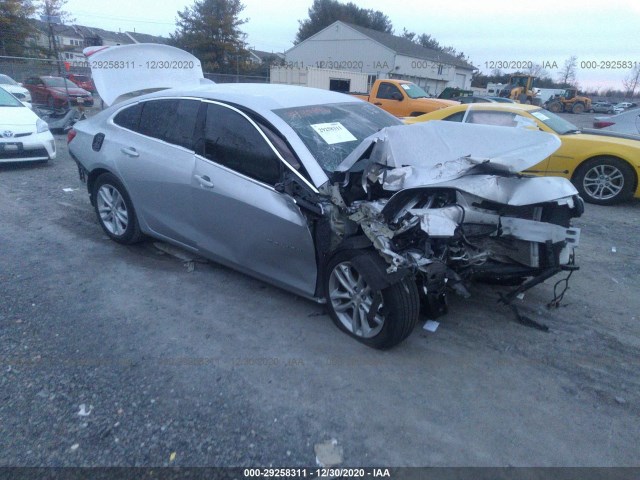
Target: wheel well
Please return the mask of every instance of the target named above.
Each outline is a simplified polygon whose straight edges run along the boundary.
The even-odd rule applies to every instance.
[[[109,170],[102,168],[98,168],[93,170],[88,174],[87,181],[87,189],[90,195],[92,206],[96,200],[93,198],[93,188],[98,177],[104,173],[110,173]]]
[[[574,182],[578,171],[588,162],[593,160],[602,159],[615,159],[625,163],[630,166],[634,176],[634,180],[633,191],[637,190],[638,184],[638,176],[636,170],[631,163],[619,157],[611,155],[599,155],[586,159],[577,166],[571,178],[571,181]]]

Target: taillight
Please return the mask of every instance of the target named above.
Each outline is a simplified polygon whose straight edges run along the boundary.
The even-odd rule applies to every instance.
[[[615,124],[615,122],[605,121],[594,121],[594,128],[602,128],[610,126]]]
[[[77,133],[75,130],[75,129],[72,128],[72,129],[68,131],[67,136],[67,143],[69,144],[75,137]]]

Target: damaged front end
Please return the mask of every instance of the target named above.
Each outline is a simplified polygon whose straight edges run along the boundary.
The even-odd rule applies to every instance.
[[[325,220],[332,241],[323,250],[330,251],[355,243],[360,248],[373,248],[384,261],[384,270],[391,282],[410,274],[414,276],[429,316],[434,317],[446,312],[448,290],[468,298],[467,283],[472,280],[482,280],[514,286],[502,299],[508,305],[519,294],[564,270],[576,270],[574,251],[579,242],[580,230],[570,226],[570,220],[583,214],[583,203],[572,184],[564,178],[521,176],[518,172],[538,163],[559,147],[558,138],[544,133],[497,127],[431,122],[425,124],[385,128],[365,141],[338,168],[331,185],[327,185],[323,193],[332,200],[325,202]]]

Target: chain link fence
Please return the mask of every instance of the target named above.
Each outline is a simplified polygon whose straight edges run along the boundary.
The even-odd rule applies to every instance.
[[[28,76],[57,76],[69,73],[87,75],[92,75],[89,67],[81,65],[82,62],[68,61],[69,70],[65,70],[65,63],[62,61],[58,62],[53,59],[44,59],[24,57],[20,57],[0,56],[0,73],[7,75],[11,77],[18,82],[23,82]],[[217,83],[270,83],[269,76],[258,76],[234,74],[210,73],[204,73],[205,77]]]
[[[204,73],[205,78],[209,79],[217,83],[270,83],[270,80],[268,76],[256,76],[242,75],[232,74],[210,73]]]
[[[85,66],[79,66],[76,62],[70,61],[68,64],[70,68],[68,72],[65,68],[65,65],[63,61],[58,62],[53,59],[44,59],[24,57],[16,57],[0,56],[0,73],[4,74],[9,76],[18,82],[23,82],[28,76],[59,76],[59,72],[63,74],[71,73],[76,74],[90,75],[90,69]]]

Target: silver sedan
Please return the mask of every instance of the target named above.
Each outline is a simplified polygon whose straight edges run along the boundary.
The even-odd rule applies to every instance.
[[[68,135],[70,153],[75,159],[102,228],[111,239],[124,244],[138,242],[145,235],[156,237],[326,305],[336,326],[370,347],[389,348],[401,342],[413,331],[422,304],[431,318],[446,312],[448,289],[467,297],[466,280],[494,277],[520,286],[513,296],[571,266],[579,232],[567,228],[569,219],[582,213],[577,192],[565,178],[522,178],[514,173],[538,162],[560,146],[556,137],[542,132],[442,122],[407,126],[377,107],[335,92],[282,85],[209,85],[187,89],[170,89],[121,102],[77,125]]]

